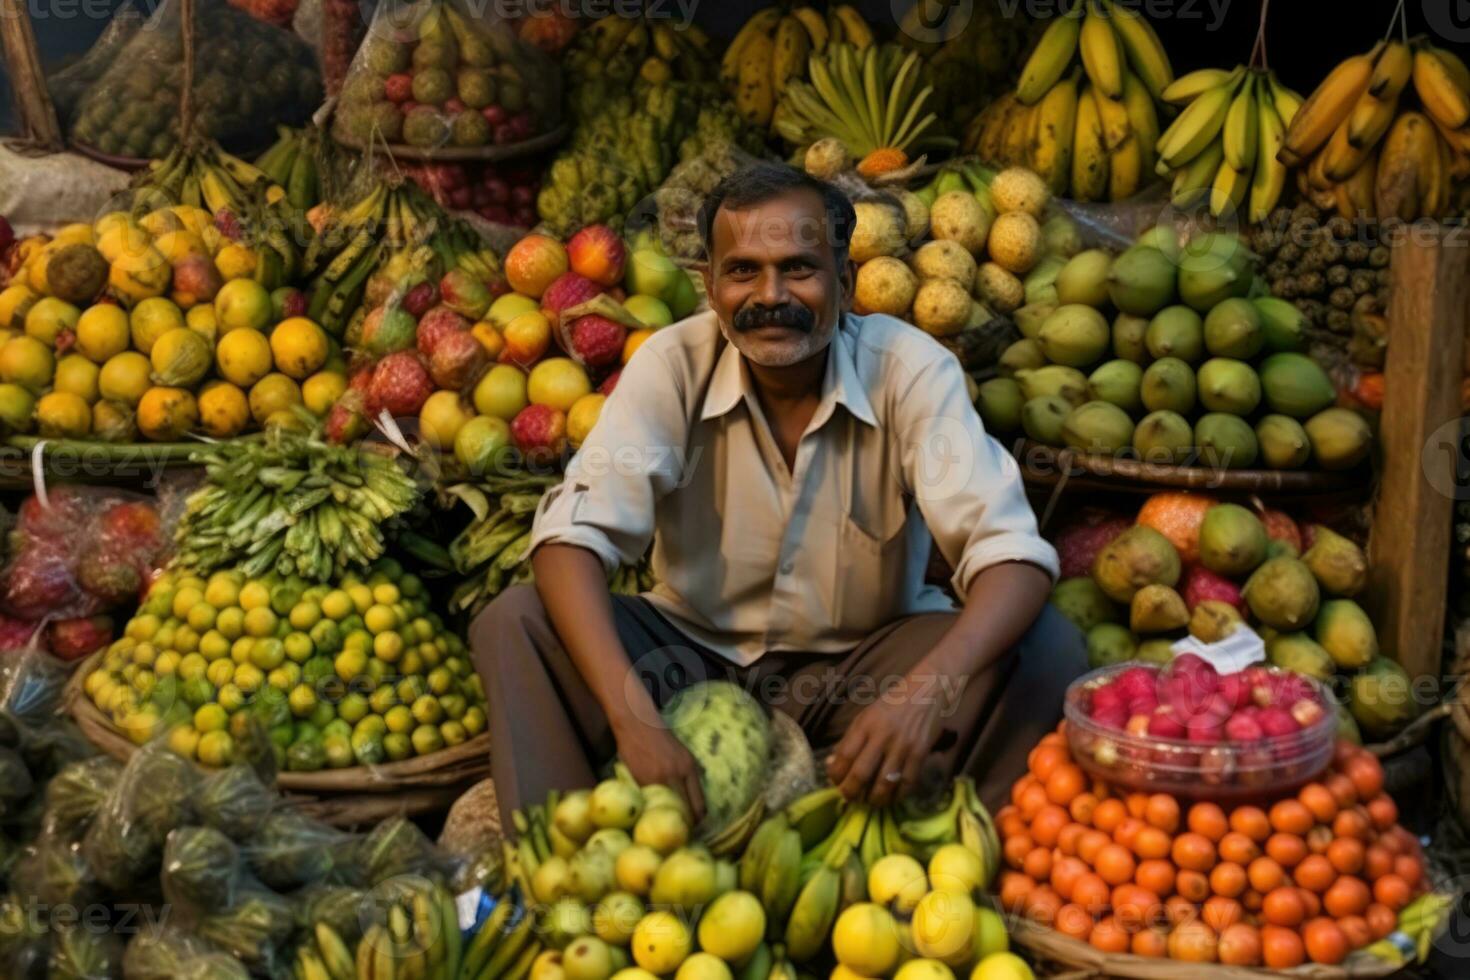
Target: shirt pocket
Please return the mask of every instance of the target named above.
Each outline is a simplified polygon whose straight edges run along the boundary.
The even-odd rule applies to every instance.
[[[847,630],[870,631],[890,621],[894,610],[901,605],[906,571],[908,536],[906,532],[907,520],[899,520],[895,527],[882,529],[876,533],[845,514],[838,529],[834,574],[834,603],[840,626]]]

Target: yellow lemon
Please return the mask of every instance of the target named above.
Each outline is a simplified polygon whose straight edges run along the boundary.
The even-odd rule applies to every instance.
[[[31,336],[15,336],[6,341],[0,348],[0,380],[21,385],[37,393],[51,384],[54,368],[54,359],[51,349],[45,344]]]
[[[641,328],[628,332],[621,356],[621,363],[627,364],[637,350],[655,331],[651,328]]]
[[[56,391],[74,394],[86,401],[89,405],[99,398],[99,366],[80,354],[67,354],[57,363],[53,383]]]
[[[217,318],[212,304],[205,303],[192,306],[185,315],[186,327],[203,337],[212,347],[217,339],[218,329]]]
[[[201,381],[210,369],[212,361],[210,346],[202,337],[185,327],[180,327],[169,331],[159,337],[153,346],[150,356],[153,372],[153,380],[160,385],[191,387]]]
[[[161,296],[167,289],[172,277],[172,270],[166,259],[150,245],[139,249],[126,249],[111,262],[108,283],[115,291],[133,302]]]
[[[217,364],[220,375],[228,381],[243,388],[249,388],[271,372],[272,362],[270,343],[262,332],[254,329],[245,328],[232,330],[220,337],[216,349]]]
[[[699,945],[702,949],[729,962],[744,962],[756,951],[766,930],[766,916],[760,901],[749,892],[733,891],[724,894],[715,899],[700,917],[698,928]]]
[[[80,438],[86,436],[90,430],[92,414],[90,405],[80,396],[68,392],[54,391],[45,395],[37,402],[35,411],[41,434],[49,438]]]
[[[329,369],[325,369],[314,374],[302,383],[302,399],[308,410],[318,417],[324,417],[332,406],[345,391],[347,384],[345,376],[341,372]]]
[[[183,312],[169,299],[159,296],[142,300],[133,309],[130,315],[130,327],[133,346],[144,354],[150,353],[156,341],[168,331],[186,326]]]
[[[293,406],[302,402],[300,390],[295,381],[283,374],[273,373],[265,376],[252,387],[249,393],[249,403],[252,416],[258,424],[264,426],[268,418],[278,412],[288,410]]]
[[[25,333],[50,346],[55,346],[58,336],[65,330],[74,330],[80,317],[80,310],[75,306],[60,299],[48,296],[41,299],[32,305],[25,317]]]
[[[177,231],[185,227],[181,218],[166,207],[160,207],[142,216],[138,221],[139,226],[153,236],[157,237],[173,231]]]
[[[278,324],[270,335],[270,347],[278,370],[295,379],[304,379],[317,370],[325,363],[329,350],[327,336],[320,326],[305,317],[292,317]]]
[[[150,385],[151,366],[148,358],[139,352],[128,350],[115,355],[107,360],[102,367],[99,376],[99,392],[103,398],[118,401],[130,406],[136,406]],[[0,349],[0,358],[4,350]]]
[[[456,391],[440,390],[431,394],[422,406],[419,419],[420,434],[429,445],[437,449],[446,450],[452,448],[456,436],[460,430],[472,417],[472,413],[463,402]]]
[[[579,448],[596,423],[606,399],[604,395],[597,393],[593,393],[582,396],[574,403],[567,415],[567,437],[573,448]]]
[[[901,950],[894,920],[887,910],[872,902],[863,902],[847,907],[838,918],[832,933],[832,947],[838,961],[863,976],[878,977],[887,975],[898,963]]]
[[[98,237],[97,249],[110,264],[117,262],[120,257],[133,253],[139,253],[151,247],[151,236],[145,231],[129,220],[111,223]]]
[[[147,390],[138,404],[137,421],[139,429],[146,438],[159,442],[178,441],[199,421],[198,408],[194,396],[185,389],[173,387],[154,387]]]
[[[948,891],[932,891],[919,901],[912,918],[912,933],[915,949],[921,957],[937,959],[953,967],[963,966],[971,958],[973,934],[976,926],[975,905],[967,894]]]
[[[499,364],[490,368],[475,386],[472,399],[479,414],[510,421],[527,405],[527,377],[525,372],[515,365]]]
[[[987,882],[984,866],[978,854],[962,844],[955,843],[941,846],[931,858],[928,865],[928,874],[933,889],[971,894],[983,888]]]
[[[565,357],[552,357],[541,362],[531,369],[527,384],[527,393],[530,403],[555,408],[564,412],[569,411],[574,403],[592,390],[590,381],[584,369],[574,361]]]
[[[53,241],[64,244],[78,244],[95,245],[95,235],[92,225],[85,223],[73,223],[63,227],[56,232],[53,237]]]
[[[869,869],[867,883],[869,897],[876,903],[893,908],[900,915],[909,915],[929,889],[924,867],[915,858],[900,854],[891,854],[880,859]]]
[[[89,308],[80,315],[76,325],[76,347],[78,352],[96,364],[101,365],[113,356],[127,349],[130,341],[130,327],[128,314],[118,306],[110,304],[99,304]]]
[[[225,438],[241,433],[251,421],[247,397],[239,387],[226,381],[214,381],[205,385],[198,397],[198,408],[201,426],[207,435],[217,438]]]
[[[24,284],[16,283],[0,292],[0,328],[23,330],[26,316],[31,307],[40,299],[39,295]]]
[[[1018,956],[1009,952],[997,952],[984,957],[975,967],[971,974],[971,980],[1034,980],[1035,975],[1028,964]]]
[[[272,313],[272,306],[269,294],[261,284],[249,279],[234,279],[225,283],[215,297],[214,305],[219,332],[225,334],[236,329],[254,329],[263,331],[269,325]]]
[[[672,974],[690,954],[692,946],[689,930],[681,920],[671,912],[660,910],[645,915],[638,923],[634,930],[631,946],[633,957],[638,966],[658,976]]]
[[[92,408],[92,437],[105,442],[126,443],[135,441],[137,433],[133,410],[121,402],[103,399],[95,402]]]
[[[254,275],[258,259],[255,253],[248,247],[235,241],[220,247],[215,255],[216,266],[222,278],[228,282],[243,280]]]
[[[207,249],[197,234],[187,230],[180,230],[165,233],[154,240],[153,245],[171,265],[176,265],[183,259],[192,255],[208,257]]]

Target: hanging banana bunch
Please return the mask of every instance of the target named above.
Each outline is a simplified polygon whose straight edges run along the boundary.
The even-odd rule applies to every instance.
[[[829,43],[848,44],[861,53],[875,44],[874,32],[858,11],[849,4],[833,6],[825,16],[811,6],[798,6],[784,13],[780,7],[767,7],[749,17],[722,57],[720,77],[742,117],[753,125],[770,128],[789,81],[805,79],[809,56],[822,54]]]
[[[1290,125],[1303,99],[1279,83],[1272,71],[1238,65],[1234,70],[1201,69],[1179,78],[1164,89],[1165,100],[1183,107],[1173,124],[1162,134],[1156,146],[1160,176],[1172,176],[1172,200],[1176,207],[1187,207],[1206,197],[1211,213],[1217,216],[1234,214],[1243,208],[1250,223],[1262,222],[1280,198],[1287,181],[1287,165],[1279,159],[1286,127]]]
[[[1160,129],[1159,112],[1165,88],[1173,81],[1173,70],[1157,34],[1142,16],[1109,0],[1078,0],[1048,25],[1022,69],[1015,91],[993,102],[970,123],[961,146],[993,165],[1026,165],[1042,176],[1056,193],[1084,201],[1121,200],[1138,192],[1155,168],[1155,145]]]
[[[921,85],[922,62],[918,52],[908,52],[896,44],[873,45],[861,50],[846,42],[828,43],[822,53],[811,55],[808,66],[811,82],[793,79],[788,83],[774,120],[774,128],[792,147],[803,147],[825,138],[836,138],[858,162],[858,172],[868,179],[902,168],[909,162],[909,151],[917,146],[944,143],[933,131],[939,115],[926,109],[934,87]]]
[[[1470,69],[1455,53],[1432,45],[1422,37],[1381,42],[1368,52],[1343,60],[1305,101],[1287,128],[1280,159],[1298,168],[1300,189],[1322,207],[1336,207],[1345,217],[1394,218],[1406,221],[1444,215],[1451,205],[1451,181],[1470,177]]]

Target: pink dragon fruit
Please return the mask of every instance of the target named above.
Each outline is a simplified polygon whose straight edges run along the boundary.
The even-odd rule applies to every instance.
[[[1091,511],[1058,533],[1054,541],[1061,563],[1061,574],[1063,578],[1089,575],[1097,554],[1117,537],[1134,525],[1131,520],[1103,511]]]

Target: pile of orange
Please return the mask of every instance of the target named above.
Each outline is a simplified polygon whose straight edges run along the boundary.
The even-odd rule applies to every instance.
[[[1072,759],[1062,731],[1045,736],[1029,756],[1029,771],[1012,786],[1011,802],[996,814],[1007,868],[998,881],[1003,906],[1108,952],[1285,970],[1308,961],[1331,965],[1395,929],[1399,911],[1427,888],[1419,842],[1399,824],[1397,807],[1383,791],[1383,771],[1376,757],[1357,746],[1340,741],[1329,772],[1297,793],[1260,806],[1238,805],[1227,811],[1211,801],[1185,806],[1169,794],[1119,793],[1087,777]]]

